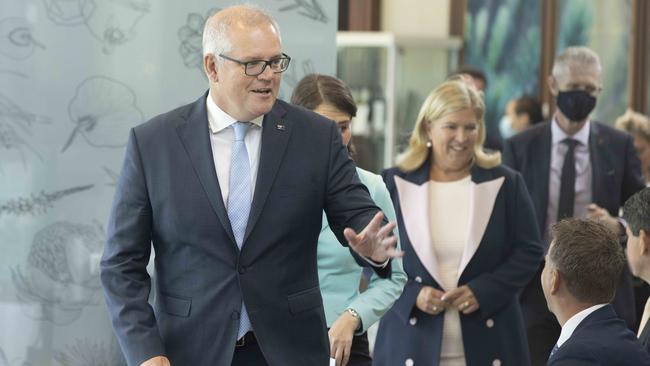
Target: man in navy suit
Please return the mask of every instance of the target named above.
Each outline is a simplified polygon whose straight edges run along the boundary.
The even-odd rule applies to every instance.
[[[276,99],[282,74],[291,60],[283,53],[278,25],[266,12],[251,6],[234,6],[220,11],[206,22],[203,40],[204,66],[211,88],[195,102],[156,117],[132,129],[109,223],[107,242],[101,264],[101,276],[108,308],[118,340],[130,366],[241,365],[327,365],[329,356],[327,331],[318,282],[316,248],[324,209],[332,229],[341,243],[350,246],[358,263],[373,267],[380,277],[390,275],[390,258],[401,255],[395,248],[396,238],[390,235],[394,223],[382,226],[383,218],[358,177],[334,122]],[[155,251],[155,300],[152,307],[147,301],[152,285],[146,270],[152,246]]]
[[[583,219],[568,219],[553,225],[552,230],[554,238],[546,257],[546,261],[541,277],[541,284],[549,309],[557,318],[562,328],[560,335],[550,354],[547,366],[574,366],[589,365],[612,366],[639,366],[650,365],[650,357],[627,326],[623,320],[619,318],[610,304],[615,292],[617,279],[625,265],[625,257],[615,234],[603,224],[595,220]]]
[[[587,217],[599,220],[623,238],[625,230],[616,217],[620,208],[628,197],[644,187],[639,160],[635,152],[632,137],[603,124],[590,120],[589,115],[595,106],[597,98],[602,88],[601,67],[598,55],[586,47],[569,47],[556,58],[548,83],[556,101],[557,109],[550,122],[538,124],[505,141],[503,153],[503,162],[521,173],[525,181],[535,207],[539,229],[546,244],[550,243],[549,226],[566,217]],[[559,334],[560,328],[546,308],[539,282],[539,273],[521,294],[521,303],[526,325],[530,351],[533,365],[544,365],[547,356]],[[635,313],[631,277],[626,269],[621,277],[613,303],[618,314],[632,327],[635,322]]]
[[[632,273],[647,283],[650,283],[650,187],[648,187],[629,198],[625,204],[623,217],[627,223],[626,229],[627,233],[627,256],[630,268]],[[650,299],[647,300],[638,332],[639,340],[650,354],[650,322],[647,321],[650,317]]]

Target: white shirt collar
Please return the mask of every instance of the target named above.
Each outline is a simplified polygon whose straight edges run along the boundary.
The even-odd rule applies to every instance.
[[[219,132],[228,127],[237,121],[235,118],[229,115],[220,108],[214,101],[212,97],[212,93],[210,89],[207,97],[206,102],[209,125],[211,133],[215,134]],[[250,121],[249,122],[261,128],[264,116],[264,114]]]
[[[555,146],[563,140],[567,138],[571,138],[577,140],[584,147],[588,146],[589,141],[590,125],[590,120],[587,120],[583,127],[575,134],[571,136],[561,129],[559,125],[556,117],[554,116],[552,120],[551,126],[552,134],[552,145]]]
[[[608,304],[597,304],[579,312],[573,316],[566,322],[562,328],[560,336],[557,342],[557,346],[560,347],[570,338],[577,327],[586,317],[595,311],[607,305]]]

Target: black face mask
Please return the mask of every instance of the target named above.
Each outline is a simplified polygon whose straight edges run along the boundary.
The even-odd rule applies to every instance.
[[[583,90],[574,90],[572,91],[567,91],[559,92],[556,98],[557,105],[561,112],[572,122],[579,123],[585,120],[593,110],[596,104],[596,98]]]

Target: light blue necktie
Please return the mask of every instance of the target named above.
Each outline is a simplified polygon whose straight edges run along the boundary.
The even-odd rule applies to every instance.
[[[249,215],[251,204],[251,179],[249,158],[244,139],[250,124],[246,122],[237,122],[232,125],[235,137],[232,146],[232,152],[227,211],[235,239],[238,246],[241,250],[243,242]],[[243,337],[248,331],[252,330],[252,326],[250,322],[244,302],[242,301],[238,334],[237,339]]]

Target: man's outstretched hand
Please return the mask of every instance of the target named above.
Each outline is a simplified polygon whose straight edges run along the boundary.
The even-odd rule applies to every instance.
[[[345,228],[344,234],[349,246],[356,252],[362,256],[378,263],[383,263],[390,258],[401,257],[405,254],[396,248],[397,238],[395,235],[390,235],[396,226],[394,222],[390,222],[383,226],[381,226],[384,216],[382,212],[378,212],[363,230],[357,234],[352,228]]]

